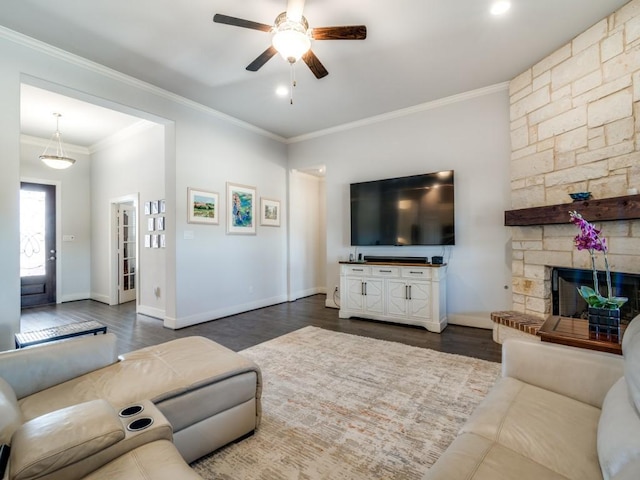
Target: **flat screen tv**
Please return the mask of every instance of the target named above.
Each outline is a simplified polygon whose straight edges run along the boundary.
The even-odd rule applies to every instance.
[[[351,226],[351,246],[408,246],[413,245],[430,246],[455,245],[454,198],[454,170],[411,176],[350,184]]]

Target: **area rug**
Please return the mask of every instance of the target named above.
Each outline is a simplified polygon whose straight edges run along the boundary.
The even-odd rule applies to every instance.
[[[206,479],[226,480],[281,479],[419,479],[446,449],[475,407],[485,396],[499,375],[500,365],[492,362],[384,341],[310,327],[299,330],[240,352],[261,366],[264,382],[262,423],[254,436],[228,446],[192,464],[196,472]]]

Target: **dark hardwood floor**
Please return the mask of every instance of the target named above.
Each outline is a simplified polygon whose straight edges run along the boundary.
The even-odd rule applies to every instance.
[[[492,341],[492,331],[454,325],[450,325],[440,334],[429,332],[422,328],[360,319],[338,319],[338,310],[325,307],[325,295],[316,295],[291,302],[268,307],[177,330],[164,328],[162,321],[135,313],[135,302],[114,306],[110,306],[91,300],[78,301],[49,306],[24,309],[21,316],[21,331],[25,332],[78,321],[95,320],[107,326],[109,331],[118,336],[118,351],[122,353],[177,338],[194,335],[204,336],[232,349],[238,351],[309,325],[331,330],[397,342],[419,347],[474,357],[496,362],[501,362],[501,346]]]

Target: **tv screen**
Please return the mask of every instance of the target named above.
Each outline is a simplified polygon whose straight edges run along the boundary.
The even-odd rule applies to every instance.
[[[454,171],[450,170],[440,172],[404,177],[350,184],[351,216],[351,246],[393,245],[398,246],[421,245],[428,246],[455,245],[454,200]]]

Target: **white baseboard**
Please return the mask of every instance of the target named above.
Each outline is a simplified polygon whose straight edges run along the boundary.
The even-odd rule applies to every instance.
[[[86,300],[91,298],[91,293],[89,292],[85,292],[81,293],[75,293],[63,295],[58,298],[58,302],[56,303],[62,303],[82,300]]]
[[[90,294],[90,298],[93,300],[110,305],[110,297],[107,295],[100,294],[93,292]]]
[[[326,294],[326,287],[316,287],[308,289],[294,292],[289,295],[289,301],[294,301],[300,298],[303,298],[318,294]]]
[[[178,329],[205,322],[265,307],[287,302],[288,300],[286,295],[281,295],[248,303],[196,314],[190,316],[178,318],[164,317],[164,326],[173,329]]]
[[[455,313],[448,312],[448,324],[460,325],[492,330],[493,328],[493,322],[490,317],[490,312]]]
[[[136,309],[136,313],[162,320],[164,320],[165,316],[165,310],[160,309],[144,305],[137,305]]]

